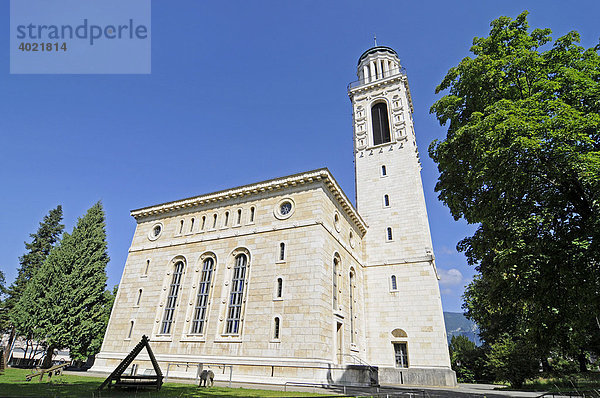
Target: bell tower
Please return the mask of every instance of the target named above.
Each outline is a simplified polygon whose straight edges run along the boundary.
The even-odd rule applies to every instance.
[[[359,59],[357,69],[358,81],[348,84],[348,91],[353,109],[356,198],[357,209],[369,227],[365,237],[365,289],[367,321],[367,356],[369,363],[380,367],[380,382],[396,384],[422,384],[422,377],[428,377],[433,385],[454,385],[456,380],[450,364],[439,288],[420,172],[421,168],[413,124],[413,105],[406,73],[396,52],[389,47],[377,46],[364,52]]]

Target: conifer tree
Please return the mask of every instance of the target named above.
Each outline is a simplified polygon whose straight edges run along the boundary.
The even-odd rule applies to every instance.
[[[51,210],[44,218],[35,234],[29,234],[32,239],[30,243],[24,242],[27,252],[19,258],[20,266],[16,280],[5,290],[6,298],[2,303],[0,325],[4,331],[10,331],[11,335],[9,345],[11,344],[15,334],[15,332],[28,338],[32,338],[32,326],[35,321],[31,314],[20,312],[16,306],[27,285],[40,268],[53,247],[59,239],[64,227],[61,223],[63,215],[62,208],[59,204],[55,209]]]
[[[47,354],[43,366],[50,366],[53,350],[57,348],[70,348],[71,359],[84,360],[99,350],[106,324],[106,313],[107,299],[105,291],[107,277],[105,269],[109,259],[107,252],[104,213],[100,201],[88,210],[86,214],[79,219],[71,234],[65,233],[59,245],[54,248],[24,293],[19,303],[22,308],[26,307],[38,316],[34,335],[45,338],[47,345]]]

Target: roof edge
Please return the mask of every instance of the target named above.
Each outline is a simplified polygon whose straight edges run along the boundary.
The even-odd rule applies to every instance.
[[[218,202],[234,198],[255,195],[267,191],[272,191],[322,180],[341,206],[346,210],[348,214],[363,234],[366,233],[367,225],[348,198],[330,172],[327,168],[321,168],[313,170],[251,184],[178,200],[141,208],[130,211],[131,216],[137,219],[159,214],[167,213],[185,208],[190,208],[210,203]]]

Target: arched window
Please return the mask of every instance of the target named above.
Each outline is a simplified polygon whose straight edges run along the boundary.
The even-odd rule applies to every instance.
[[[204,230],[205,228],[206,220],[206,216],[203,216],[202,219],[201,230]]]
[[[250,218],[249,222],[252,223],[254,222],[255,214],[255,207],[251,207],[250,212]]]
[[[385,194],[384,197],[384,205],[385,207],[389,207],[390,206],[389,195]]]
[[[225,213],[225,217],[224,226],[226,227],[228,226],[229,218],[229,211],[226,211]]]
[[[247,265],[247,256],[244,254],[238,254],[235,259],[235,265],[233,270],[233,274],[231,286],[231,291],[226,326],[226,334],[238,334],[240,331],[240,327],[245,280]]]
[[[217,221],[217,217],[218,217],[216,213],[213,216],[213,225],[212,227],[213,229],[216,228]]]
[[[208,309],[210,288],[211,284],[215,261],[212,257],[207,257],[203,262],[202,271],[198,288],[197,297],[192,326],[191,333],[196,334],[202,334],[205,326]]]
[[[240,209],[238,209],[237,214],[237,220],[236,224],[238,225],[242,223],[241,222],[242,210]]]
[[[285,244],[286,243],[282,242],[280,244],[279,256],[279,260],[282,261],[285,259]]]
[[[161,334],[169,334],[171,331],[171,327],[173,322],[177,299],[182,277],[184,265],[183,261],[178,261],[175,265],[166,305],[162,323],[161,328]]]
[[[127,338],[129,339],[131,338],[134,326],[134,321],[132,321],[134,320],[130,321],[130,327]]]
[[[143,275],[147,275],[149,270],[150,262],[149,258],[146,262],[146,265]]]
[[[351,339],[351,344],[355,344],[355,331],[354,310],[353,312],[354,306],[354,292],[353,294],[354,288],[354,272],[355,271],[351,270],[349,276],[349,310],[350,322],[351,336],[350,341]]]
[[[193,218],[191,219],[190,232],[193,232],[194,225],[195,219]]]
[[[392,229],[391,227],[387,227],[387,239],[388,241],[392,241],[393,240]]]
[[[138,295],[136,303],[136,306],[139,306],[141,301],[142,293],[143,292],[141,288],[140,290],[139,288]]]
[[[184,225],[184,220],[182,220],[181,219],[180,224],[179,234],[182,234]]]
[[[274,320],[274,327],[273,338],[275,339],[279,339],[280,337],[280,319],[279,317],[275,317]]]
[[[283,281],[282,278],[278,278],[277,281],[276,294],[276,298],[281,298],[282,296]]]
[[[333,300],[333,310],[338,312],[338,272],[339,260],[336,256],[333,261],[333,273],[332,278]]]
[[[382,176],[386,176],[387,174],[387,170],[385,165],[382,165],[381,168],[381,174]]]
[[[380,102],[373,105],[372,110],[373,139],[373,144],[378,145],[389,142],[391,141],[387,106],[385,102]]]
[[[391,278],[391,290],[395,291],[396,289],[397,291],[397,280],[395,275],[392,275]]]

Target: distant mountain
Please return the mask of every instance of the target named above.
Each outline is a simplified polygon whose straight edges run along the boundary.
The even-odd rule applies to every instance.
[[[448,312],[444,312],[444,317],[448,341],[449,344],[452,336],[461,335],[465,336],[479,346],[481,343],[478,334],[479,330],[477,325],[473,322],[465,317],[463,313]]]

